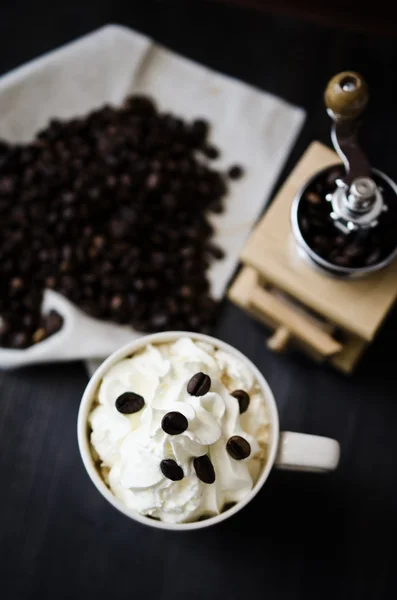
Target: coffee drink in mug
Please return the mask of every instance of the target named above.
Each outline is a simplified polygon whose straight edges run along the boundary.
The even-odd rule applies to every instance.
[[[110,503],[131,518],[149,525],[166,529],[181,530],[202,528],[224,520],[245,506],[263,486],[273,465],[283,468],[324,472],[335,469],[339,459],[339,444],[333,439],[297,433],[279,432],[278,415],[274,397],[266,381],[254,365],[236,349],[210,336],[180,332],[165,332],[144,337],[122,348],[109,357],[93,375],[83,395],[78,418],[78,439],[82,458],[89,475],[98,489]]]

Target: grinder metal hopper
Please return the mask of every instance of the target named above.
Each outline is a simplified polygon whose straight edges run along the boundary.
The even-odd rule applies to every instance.
[[[340,156],[316,141],[311,144],[280,190],[248,241],[241,255],[243,267],[229,290],[229,299],[274,330],[274,334],[268,340],[268,346],[275,351],[282,351],[290,344],[298,346],[318,361],[328,361],[337,368],[347,373],[352,371],[363,351],[373,339],[397,296],[397,261],[393,261],[397,240],[397,227],[393,226],[393,216],[397,208],[396,185],[385,175],[372,169],[365,172],[360,168],[367,163],[361,149],[354,153],[358,145],[355,136],[356,121],[348,120],[352,133],[353,155],[344,143],[339,146]],[[294,214],[298,214],[300,203],[308,203],[316,219],[313,237],[299,229],[304,245],[294,229]],[[331,254],[336,248],[331,245],[325,252],[324,240],[319,252],[314,245],[319,243],[317,227],[323,224],[316,211],[319,205],[324,212],[323,219],[327,231],[332,231],[331,240],[337,239],[336,249],[344,251]],[[379,221],[383,218],[388,234],[386,249],[382,245],[379,260],[367,259],[374,251],[372,245]],[[333,207],[334,194],[343,191],[346,205],[341,217]],[[370,212],[378,202],[381,194],[382,207],[373,218],[362,221],[361,216]],[[366,86],[357,74],[345,73],[337,76],[337,81],[346,83],[346,77],[357,78],[358,85]],[[346,253],[350,262],[343,264],[331,262]],[[340,135],[336,118],[333,136],[340,140],[345,128]],[[360,186],[361,176],[375,182],[375,191],[369,181]],[[357,244],[365,250],[360,254],[359,250],[346,249]],[[356,194],[359,210],[350,211],[351,206],[356,207]]]

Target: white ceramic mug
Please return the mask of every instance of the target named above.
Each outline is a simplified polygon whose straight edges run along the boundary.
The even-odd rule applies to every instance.
[[[326,472],[334,470],[338,466],[340,451],[339,445],[336,440],[325,437],[289,432],[280,432],[278,413],[273,394],[267,382],[253,363],[236,349],[224,342],[207,335],[182,332],[164,332],[145,336],[126,345],[115,352],[102,363],[93,375],[84,392],[79,410],[77,431],[79,448],[84,465],[91,479],[101,494],[116,508],[127,516],[141,523],[157,528],[180,531],[205,528],[225,520],[246,506],[260,490],[266,481],[273,466],[285,469],[303,471]],[[103,377],[112,366],[124,358],[133,354],[147,345],[173,342],[182,336],[209,343],[240,359],[253,373],[263,393],[267,406],[271,424],[271,437],[267,460],[257,481],[248,495],[234,506],[221,514],[202,521],[177,524],[161,522],[139,514],[125,506],[111,491],[104,482],[95,466],[90,449],[88,418],[98,387]]]

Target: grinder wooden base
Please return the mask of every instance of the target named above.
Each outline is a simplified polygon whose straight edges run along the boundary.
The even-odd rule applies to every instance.
[[[297,345],[317,361],[328,361],[337,368],[347,373],[352,371],[364,350],[374,338],[380,325],[390,309],[397,295],[397,260],[385,269],[358,280],[337,280],[317,271],[298,255],[290,224],[290,212],[293,199],[302,185],[319,170],[341,161],[333,151],[317,142],[313,142],[292,172],[252,234],[243,250],[241,257],[243,267],[229,290],[229,299],[274,330],[274,334],[266,342],[273,351],[284,351],[290,344]]]

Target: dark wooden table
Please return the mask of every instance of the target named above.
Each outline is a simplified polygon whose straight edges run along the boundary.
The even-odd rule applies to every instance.
[[[397,316],[392,315],[355,375],[349,379],[294,353],[277,357],[265,349],[265,330],[226,301],[215,334],[242,350],[259,366],[275,391],[283,428],[333,436],[340,440],[343,451],[339,470],[331,476],[274,472],[256,500],[238,516],[212,530],[182,534],[159,532],[135,524],[116,512],[99,496],[85,473],[77,451],[75,428],[78,405],[87,380],[83,366],[77,363],[42,366],[0,375],[0,588],[2,599],[114,599],[122,598],[166,600],[264,598],[378,599],[396,597],[397,578],[394,562],[397,528],[397,381],[395,359]],[[360,70],[370,82],[373,94],[363,135],[373,163],[396,179],[397,125],[396,114],[397,40],[331,29],[214,3],[175,1],[101,0],[64,2],[5,0],[0,4],[0,69],[1,73],[77,36],[108,22],[120,22],[147,33],[180,53],[288,99],[309,111],[307,121],[282,177],[287,173],[313,137],[328,143],[329,123],[322,105],[322,90],[329,76],[345,68]]]

